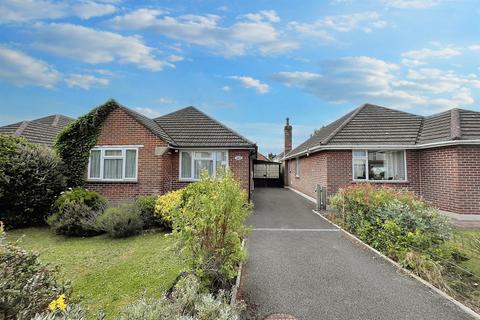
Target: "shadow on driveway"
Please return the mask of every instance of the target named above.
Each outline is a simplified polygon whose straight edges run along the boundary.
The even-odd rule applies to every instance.
[[[245,265],[242,284],[242,294],[256,315],[253,319],[261,319],[272,313],[285,313],[294,315],[298,319],[312,320],[319,319],[469,319],[472,318],[452,303],[409,276],[399,273],[396,268],[361,245],[353,242],[340,232],[336,232],[336,227],[312,213],[313,204],[290,190],[284,189],[256,189],[253,198],[256,209],[248,221],[254,228],[247,241],[248,259]]]

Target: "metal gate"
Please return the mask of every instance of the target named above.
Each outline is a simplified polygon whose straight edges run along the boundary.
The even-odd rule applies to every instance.
[[[254,160],[253,167],[254,165],[254,187],[283,187],[283,180],[281,174],[281,165],[280,163],[264,161]]]

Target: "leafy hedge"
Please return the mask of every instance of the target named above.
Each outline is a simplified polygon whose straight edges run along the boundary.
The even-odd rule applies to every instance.
[[[469,259],[451,244],[452,234],[452,229],[449,225],[447,219],[431,206],[407,191],[397,191],[393,189],[384,187],[379,188],[369,185],[355,185],[342,189],[330,199],[331,206],[336,210],[333,214],[332,218],[359,238],[436,286],[446,291],[462,301],[478,292],[478,281],[472,273],[458,265],[464,261]]]
[[[3,220],[8,228],[31,226],[44,224],[44,220],[57,196],[65,187],[64,168],[60,158],[49,147],[28,143],[25,139],[6,135],[0,135],[0,220]]]
[[[96,144],[103,123],[111,111],[119,105],[113,99],[100,106],[95,108],[88,113],[82,116],[72,123],[67,126],[59,135],[55,143],[55,147],[64,162],[66,166],[65,172],[67,176],[67,182],[69,187],[80,186],[84,184],[89,159],[90,151]]]

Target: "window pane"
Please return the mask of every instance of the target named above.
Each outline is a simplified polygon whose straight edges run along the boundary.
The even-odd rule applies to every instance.
[[[212,176],[213,172],[213,160],[195,160],[194,163],[194,177],[195,179],[199,179],[202,172],[206,170],[207,171],[209,176]]]
[[[182,152],[181,155],[181,177],[184,178],[191,178],[191,154],[188,152]]]
[[[104,178],[107,179],[122,179],[123,161],[123,159],[105,159],[104,162]]]
[[[92,150],[90,154],[90,178],[100,178],[100,171],[101,151],[99,150]]]
[[[296,158],[296,162],[295,171],[296,176],[299,177],[300,175],[300,167],[299,160],[300,159]]]
[[[368,151],[369,175],[369,180],[405,180],[405,172],[404,151]]]
[[[357,150],[353,151],[353,154],[355,158],[365,158],[366,156],[366,151],[362,150]]]
[[[366,179],[366,160],[362,159],[354,159],[354,166],[353,179],[357,179],[359,180],[363,179]]]
[[[222,171],[220,172],[225,172],[227,165],[227,152],[225,151],[217,151],[216,154],[216,170],[217,172]]]
[[[125,178],[136,178],[136,161],[137,151],[135,150],[126,150],[126,155],[125,174]]]
[[[212,157],[212,152],[202,151],[195,151],[194,153],[194,157],[197,158],[204,158],[211,159]]]
[[[122,156],[122,150],[105,150],[105,156]]]

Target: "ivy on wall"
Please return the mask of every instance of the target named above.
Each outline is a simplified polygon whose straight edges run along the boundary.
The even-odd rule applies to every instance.
[[[96,145],[98,137],[100,133],[102,125],[107,117],[118,105],[116,101],[112,99],[102,105],[95,108],[88,113],[80,117],[65,128],[62,131],[57,137],[55,144],[55,148],[64,162],[66,167],[67,183],[69,187],[82,186],[85,182],[90,153],[90,150]]]

